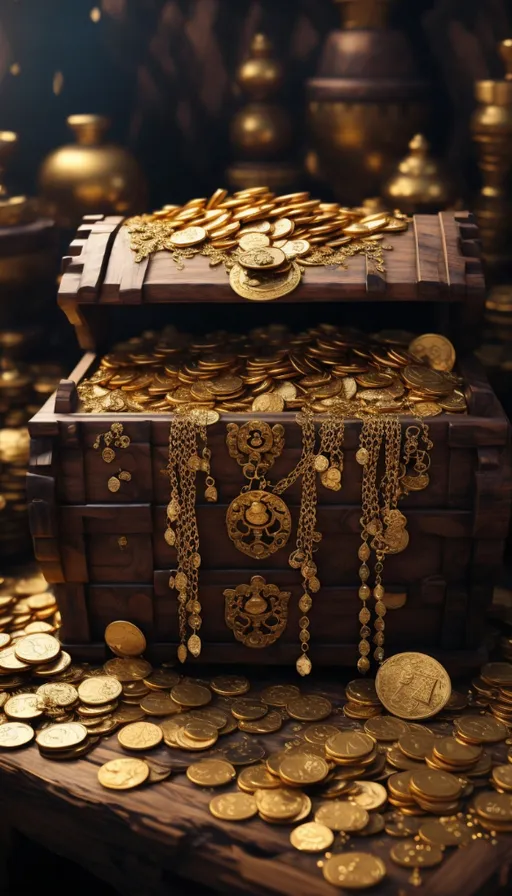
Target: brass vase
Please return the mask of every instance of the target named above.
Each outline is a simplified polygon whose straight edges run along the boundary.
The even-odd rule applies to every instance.
[[[307,82],[308,116],[311,148],[307,163],[310,174],[329,185],[338,199],[345,204],[359,204],[364,196],[379,194],[384,182],[391,174],[412,135],[425,129],[428,107],[428,84],[418,73],[412,51],[404,34],[387,27],[387,15],[391,0],[338,0],[342,9],[344,28],[329,34],[322,52],[317,75]]]
[[[475,209],[479,224],[485,260],[489,266],[498,270],[503,265],[509,264],[512,259],[510,245],[512,233],[511,221],[512,205],[510,198],[510,173],[512,166],[512,40],[505,40],[500,45],[500,53],[505,64],[506,71],[504,80],[488,80],[478,81],[475,86],[477,105],[472,117],[471,125],[473,138],[477,148],[482,182]]]
[[[455,197],[454,185],[444,170],[441,164],[429,155],[429,143],[422,134],[416,134],[409,143],[410,152],[399,164],[397,169],[383,187],[382,195],[391,208],[398,208],[407,214],[424,213],[435,213],[448,207]]]
[[[50,153],[44,161],[39,172],[39,182],[42,205],[62,228],[76,228],[84,214],[116,214],[129,215],[145,210],[147,198],[146,182],[141,169],[131,153],[121,146],[104,142],[105,134],[109,126],[109,119],[99,115],[71,115],[66,121],[76,136],[76,143],[64,146]]]

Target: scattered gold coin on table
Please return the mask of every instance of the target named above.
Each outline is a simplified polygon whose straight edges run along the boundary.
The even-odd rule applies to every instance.
[[[232,793],[216,796],[210,802],[209,807],[211,814],[220,819],[227,821],[239,821],[246,820],[253,817],[257,814],[257,806],[255,798],[251,795],[243,793]]]
[[[314,822],[307,822],[300,825],[293,830],[290,835],[290,841],[293,846],[300,851],[307,852],[322,852],[328,849],[332,844],[334,840],[334,834],[327,826]]]
[[[131,789],[140,785],[146,781],[149,776],[150,770],[148,764],[144,761],[139,759],[125,758],[120,758],[106,762],[98,771],[98,779],[100,784],[108,789],[123,790]]]
[[[351,851],[332,856],[323,865],[323,875],[328,882],[344,889],[363,889],[375,886],[383,880],[386,875],[386,865],[379,857],[366,853]]]

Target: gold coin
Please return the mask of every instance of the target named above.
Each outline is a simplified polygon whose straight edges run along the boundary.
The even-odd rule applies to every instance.
[[[3,708],[6,716],[10,719],[18,721],[35,719],[43,715],[42,702],[35,693],[24,693],[9,698],[6,702]]]
[[[31,726],[24,722],[4,722],[0,727],[0,749],[16,749],[29,744],[33,740],[35,733]]]
[[[474,801],[474,807],[478,815],[493,822],[500,823],[512,823],[512,795],[507,793],[503,794],[492,792],[485,792],[478,795]],[[2,730],[2,726],[0,726],[0,734]]]
[[[72,660],[70,654],[66,651],[61,651],[61,652],[56,661],[51,663],[47,663],[41,666],[33,667],[33,673],[36,677],[43,678],[56,676],[67,670],[71,665]]]
[[[277,711],[270,711],[262,718],[254,720],[240,720],[238,724],[239,729],[245,732],[256,734],[272,733],[278,731],[282,726],[283,720],[281,714]]]
[[[439,397],[438,402],[439,406],[444,410],[448,412],[458,413],[467,410],[467,402],[464,393],[459,390],[455,390],[448,395],[443,397]]]
[[[156,690],[165,689],[170,689],[180,682],[180,674],[171,669],[161,668],[153,671],[143,682],[148,688]]]
[[[279,787],[271,790],[261,789],[255,791],[255,799],[258,811],[268,818],[282,821],[294,818],[301,811],[303,804],[303,795],[298,791],[285,788]]]
[[[29,669],[29,664],[23,662],[18,659],[15,654],[15,644],[12,644],[0,651],[0,670],[9,671],[20,671]]]
[[[42,573],[37,573],[35,575],[18,579],[14,588],[15,593],[19,595],[32,595],[44,592],[48,589],[48,584]]]
[[[504,662],[492,662],[484,665],[480,673],[482,678],[485,682],[503,687],[512,686],[512,664]]]
[[[355,763],[372,753],[375,747],[375,741],[370,735],[357,731],[349,731],[347,732],[340,732],[328,738],[325,744],[326,753],[335,758],[350,761]]]
[[[207,231],[202,227],[192,226],[181,230],[176,231],[169,236],[169,240],[173,245],[181,247],[188,247],[200,244],[207,238]]]
[[[36,742],[40,748],[50,751],[53,750],[63,750],[77,746],[85,741],[88,735],[87,727],[78,722],[69,722],[65,723],[59,723],[51,725],[37,733]]]
[[[430,366],[435,370],[447,372],[451,371],[455,364],[456,357],[455,350],[451,342],[445,337],[438,334],[423,334],[412,341],[408,350],[417,357],[428,361]]]
[[[421,769],[412,772],[409,782],[409,786],[412,794],[430,801],[444,801],[457,799],[461,794],[462,788],[459,779],[450,773],[433,769]]]
[[[492,773],[492,782],[498,787],[506,791],[512,791],[512,766],[509,764],[496,766],[494,767]],[[7,715],[7,710],[5,710]]]
[[[142,680],[150,675],[152,671],[152,667],[150,663],[144,659],[139,657],[121,658],[116,657],[107,661],[104,665],[103,669],[107,675],[115,677],[119,682],[129,682],[138,680]]]
[[[434,743],[433,750],[434,755],[446,763],[458,766],[465,766],[473,764],[479,759],[482,754],[482,747],[478,745],[472,745],[459,743],[456,739],[450,736],[436,739]]]
[[[288,218],[280,218],[272,225],[272,237],[273,241],[287,238],[291,236],[295,228],[294,222]]]
[[[200,760],[189,766],[186,773],[188,779],[197,785],[207,787],[211,787],[222,786],[232,781],[236,776],[236,771],[233,765],[225,760],[208,758]]]
[[[180,710],[176,703],[166,694],[156,692],[152,692],[143,697],[140,703],[140,707],[147,715],[154,716],[165,716]]]
[[[105,788],[117,790],[129,790],[142,784],[148,779],[150,771],[148,764],[143,760],[132,758],[120,758],[109,761],[99,768],[98,773],[98,781]]]
[[[304,732],[304,738],[309,744],[322,745],[331,737],[341,732],[340,729],[333,725],[325,724],[314,724],[307,727]]]
[[[351,801],[362,808],[371,811],[379,809],[383,807],[387,801],[388,794],[385,787],[377,782],[371,781],[357,781],[356,779],[355,784],[358,788],[358,791],[350,797]]]
[[[245,676],[231,675],[221,675],[213,678],[210,684],[212,691],[223,696],[238,696],[247,692],[250,688],[250,684],[248,680]],[[269,702],[265,700],[264,702]]]
[[[55,659],[59,655],[61,648],[57,639],[46,633],[35,633],[22,638],[16,643],[15,652],[17,659],[24,663],[37,664],[49,662]]]
[[[200,425],[210,426],[218,422],[220,418],[220,415],[215,409],[191,408],[188,412],[189,417]]]
[[[455,722],[455,729],[456,737],[462,736],[466,742],[476,744],[495,743],[504,740],[508,735],[508,731],[506,726],[496,719],[488,715],[483,716],[471,715],[459,717]]]
[[[315,813],[315,821],[325,825],[334,831],[354,832],[363,829],[368,823],[370,818],[369,814],[365,809],[347,801],[335,799],[321,805]]]
[[[253,301],[270,301],[281,297],[295,290],[301,281],[301,272],[299,267],[296,263],[292,263],[290,270],[282,275],[276,275],[263,278],[254,278],[238,264],[234,264],[230,272],[230,286],[239,295]]]
[[[270,706],[285,706],[295,697],[300,697],[300,691],[296,684],[274,684],[266,688],[261,693],[261,697],[262,701]]]
[[[329,883],[344,889],[364,889],[372,887],[381,882],[386,875],[386,867],[383,861],[378,857],[367,853],[351,851],[344,853],[339,853],[332,856],[325,862],[322,869],[324,877]]]
[[[187,737],[200,742],[207,741],[217,738],[218,731],[217,727],[206,721],[191,719],[192,720],[185,725],[184,732]]]
[[[173,687],[171,691],[171,698],[181,706],[190,707],[198,707],[206,705],[211,701],[212,697],[211,691],[206,687],[190,682],[181,682]]]
[[[398,745],[403,754],[411,759],[422,760],[427,756],[431,754],[436,738],[433,734],[427,731],[421,732],[413,732],[406,733],[399,738]]]
[[[117,656],[124,657],[138,656],[143,653],[146,648],[146,640],[143,634],[137,626],[130,622],[122,620],[117,620],[106,626],[105,633],[105,640],[108,646]]]
[[[208,749],[216,744],[218,737],[218,733],[216,728],[213,735],[207,740],[199,740],[189,735],[185,729],[186,728],[179,727],[175,733],[175,746],[190,751],[200,751]]]
[[[264,765],[251,765],[242,769],[238,776],[237,783],[240,789],[244,791],[253,793],[259,789],[272,789],[280,787],[280,780],[270,773]]]
[[[218,731],[224,728],[228,720],[228,714],[222,710],[209,706],[206,708],[193,709],[187,713],[187,716],[190,720],[194,720],[204,722],[214,726]],[[236,728],[236,723],[234,727]]]
[[[150,722],[140,721],[128,724],[119,731],[118,736],[118,740],[122,747],[126,749],[141,751],[152,749],[161,743],[163,736],[162,729],[157,725]]]
[[[450,391],[449,385],[449,381],[443,373],[421,365],[408,365],[402,370],[402,375],[407,385],[420,391],[425,391],[432,395],[442,395]]]
[[[0,632],[0,650],[1,650],[6,647],[10,643],[11,639],[11,635],[7,633],[3,632]]]
[[[375,689],[375,681],[372,679],[362,679],[349,682],[346,687],[345,692],[348,699],[356,703],[375,705],[381,705]]]
[[[86,704],[95,706],[109,703],[118,698],[122,692],[122,685],[117,679],[111,676],[103,676],[99,675],[86,679],[79,684],[78,689],[78,694],[81,701]]]
[[[300,851],[307,852],[322,852],[328,849],[332,844],[334,840],[334,836],[331,830],[327,826],[313,822],[307,822],[295,828],[290,835],[290,841],[293,846]]]
[[[279,774],[285,783],[293,785],[307,785],[319,783],[325,779],[329,772],[329,765],[324,759],[306,754],[296,754],[284,758],[279,767]]]
[[[332,711],[332,705],[330,701],[323,697],[315,695],[301,695],[303,696],[294,697],[287,703],[286,707],[289,715],[293,718],[303,721],[319,721],[329,716]]]
[[[420,402],[416,402],[414,406],[414,412],[421,417],[437,416],[442,413],[442,409],[441,405],[435,402],[427,401],[422,401]]]
[[[447,820],[443,821],[435,820],[430,820],[421,825],[419,831],[419,835],[422,840],[430,845],[442,848],[468,845],[472,838],[472,830],[458,820]]]
[[[270,246],[270,238],[264,233],[253,232],[249,233],[243,234],[238,238],[238,244],[243,251],[247,252],[254,249]]]
[[[117,707],[113,713],[114,720],[119,724],[125,724],[129,722],[144,720],[145,715],[138,705],[132,705],[124,704]]]
[[[278,392],[271,392],[256,397],[252,403],[252,409],[254,412],[273,413],[278,413],[284,411],[284,399]]]
[[[242,254],[238,259],[240,265],[246,269],[258,271],[264,270],[266,271],[273,270],[280,267],[286,260],[286,256],[283,250],[276,248],[267,246],[253,249]]]
[[[282,248],[282,251],[286,257],[290,260],[307,255],[311,248],[309,241],[305,239],[297,239],[293,240],[288,240]]]
[[[420,653],[407,652],[394,655],[385,661],[378,670],[375,683],[377,694],[381,702],[388,711],[399,718],[412,720],[432,717],[443,709],[451,695],[451,683],[448,675],[443,666],[431,657]]]
[[[400,719],[382,716],[374,718],[371,718],[366,721],[364,727],[365,732],[378,741],[397,741],[403,735],[407,733],[408,727],[406,723]]]
[[[406,868],[425,867],[432,867],[442,862],[443,856],[443,851],[440,847],[426,843],[417,842],[413,840],[405,840],[394,845],[391,850],[390,857],[395,863]]]
[[[34,595],[27,598],[26,603],[29,608],[34,611],[47,609],[55,607],[56,609],[56,601],[54,595],[50,592],[46,592]]]
[[[68,708],[74,705],[78,699],[78,692],[76,688],[73,684],[65,682],[52,682],[41,685],[37,690],[36,694],[40,699],[51,706],[62,708]]]
[[[217,796],[212,799],[209,804],[209,809],[212,815],[225,821],[239,821],[246,820],[253,817],[257,814],[257,807],[255,798],[249,794],[241,793],[231,793]]]

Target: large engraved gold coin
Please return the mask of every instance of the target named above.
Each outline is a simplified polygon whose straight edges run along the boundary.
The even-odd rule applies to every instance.
[[[284,547],[288,541],[291,530],[291,517],[288,507],[280,497],[262,490],[255,490],[241,494],[230,503],[226,516],[226,523],[228,535],[238,550],[254,559],[264,559]]]
[[[255,272],[246,271],[238,264],[233,265],[230,274],[230,285],[237,294],[253,301],[268,301],[279,298],[293,291],[299,284],[301,280],[301,272],[299,266],[293,261],[289,271],[281,275],[277,273],[262,274],[258,272],[257,276],[251,276]]]
[[[455,364],[456,356],[455,350],[451,342],[445,337],[441,335],[428,333],[420,336],[413,340],[409,346],[409,351],[418,358],[426,359],[434,370],[448,372],[452,370]]]
[[[131,789],[145,782],[149,775],[149,765],[144,761],[139,759],[129,758],[120,758],[105,763],[98,771],[98,779],[100,784],[108,789],[123,790]]]
[[[431,657],[420,653],[407,652],[393,656],[386,660],[378,670],[375,683],[377,694],[384,707],[392,714],[404,719],[420,719],[429,718],[440,712],[449,700],[451,692],[451,684],[449,676],[443,666]]]
[[[142,654],[146,647],[146,640],[143,634],[138,627],[129,621],[121,620],[116,620],[109,624],[105,630],[105,641],[108,646],[117,656],[124,657],[138,656]]]

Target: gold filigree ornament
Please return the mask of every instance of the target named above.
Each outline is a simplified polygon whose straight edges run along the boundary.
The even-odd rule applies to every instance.
[[[248,482],[228,507],[226,518],[227,531],[236,548],[243,553],[257,560],[265,559],[286,545],[291,531],[291,517],[288,507],[278,495],[273,493],[265,476],[284,447],[284,427],[279,424],[272,426],[258,420],[252,420],[240,427],[236,424],[228,424],[226,442],[231,457],[239,463]]]
[[[264,648],[276,642],[286,628],[290,593],[280,591],[276,585],[270,584],[261,576],[253,576],[248,584],[242,584],[233,589],[227,589],[223,592],[225,599],[225,620],[228,627],[233,633],[235,638],[249,648]]]

